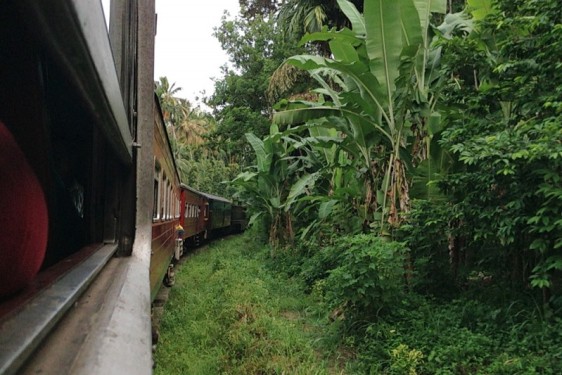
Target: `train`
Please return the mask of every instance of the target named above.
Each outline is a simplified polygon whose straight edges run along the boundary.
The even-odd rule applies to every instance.
[[[227,199],[191,188],[188,181],[181,181],[154,89],[154,47],[157,28],[154,0],[111,0],[107,22],[101,2],[88,0],[3,0],[0,6],[0,207],[0,374],[150,374],[152,370],[151,302],[184,251],[211,238],[243,230],[246,224],[245,209]]]
[[[245,229],[247,224],[245,207],[235,204],[230,199],[197,190],[181,182],[163,117],[159,101],[156,95],[154,96],[155,112],[153,153],[154,157],[154,180],[152,220],[152,233],[150,273],[150,281],[151,299],[153,301],[162,283],[170,286],[174,264],[179,260],[186,250],[199,246],[207,240],[233,233],[240,233]]]

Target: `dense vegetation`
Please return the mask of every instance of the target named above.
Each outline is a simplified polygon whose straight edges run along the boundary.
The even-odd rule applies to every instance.
[[[312,298],[304,294],[297,285],[280,276],[270,272],[264,266],[264,259],[268,256],[257,246],[248,246],[249,237],[238,238],[216,242],[203,251],[190,255],[187,262],[181,266],[160,326],[161,335],[155,358],[155,373],[168,375],[179,374],[241,374],[326,374],[338,364],[329,362],[330,351],[324,341],[322,320],[310,309]]]
[[[252,210],[252,222],[263,231],[275,269],[303,283],[305,292],[314,294],[340,334],[340,345],[355,353],[357,360],[348,371],[362,373],[561,373],[562,255],[562,18],[559,0],[477,0],[459,1],[427,0],[318,2],[311,0],[281,2],[257,0],[242,2],[243,15],[233,21],[224,20],[216,33],[237,66],[217,82],[217,92],[210,100],[217,121],[208,138],[206,154],[226,154],[224,166],[234,161],[242,169],[231,186]],[[254,104],[243,93],[252,93]]]

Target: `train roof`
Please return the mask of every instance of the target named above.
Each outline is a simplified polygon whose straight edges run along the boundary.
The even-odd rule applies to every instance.
[[[228,203],[232,203],[230,200],[226,199],[226,198],[211,194],[202,192],[195,189],[182,183],[180,185],[182,189],[188,190],[194,193],[202,196],[208,199],[225,202]]]
[[[200,195],[204,195],[205,194],[183,183],[181,183],[180,186],[183,189],[188,190],[192,192]]]
[[[231,201],[225,198],[218,196],[206,193],[199,193],[201,194],[209,199],[213,200],[220,201],[228,203],[232,203]]]

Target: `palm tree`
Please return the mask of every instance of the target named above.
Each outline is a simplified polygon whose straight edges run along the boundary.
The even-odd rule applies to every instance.
[[[176,87],[175,83],[170,84],[167,77],[160,77],[158,81],[155,82],[155,90],[156,94],[159,99],[164,120],[167,126],[175,125],[183,120],[189,111],[191,106],[189,102],[185,100],[181,102],[177,95],[182,89],[181,87]]]
[[[179,142],[189,145],[199,146],[205,142],[204,136],[215,129],[216,123],[215,119],[209,114],[202,111],[198,108],[195,108],[187,113],[181,122],[176,125],[176,134]],[[184,99],[180,99],[180,103],[187,102],[183,107],[188,107],[189,103]]]
[[[337,0],[289,0],[280,5],[277,20],[279,30],[284,33],[286,38],[291,39],[299,39],[307,33],[312,33],[321,31],[323,26],[340,28],[350,26],[347,18],[341,10],[337,3]],[[353,0],[351,1],[361,13],[363,10],[363,0]]]

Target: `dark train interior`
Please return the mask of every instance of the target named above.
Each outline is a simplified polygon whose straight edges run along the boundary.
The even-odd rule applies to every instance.
[[[48,209],[48,243],[41,269],[46,269],[88,245],[119,241],[121,206],[120,187],[130,179],[108,145],[106,137],[99,128],[99,116],[91,110],[88,102],[80,92],[76,79],[68,76],[56,57],[47,52],[45,40],[25,19],[16,1],[4,1],[0,15],[0,51],[11,51],[3,54],[0,60],[0,119],[12,134],[38,179],[43,190]]]

